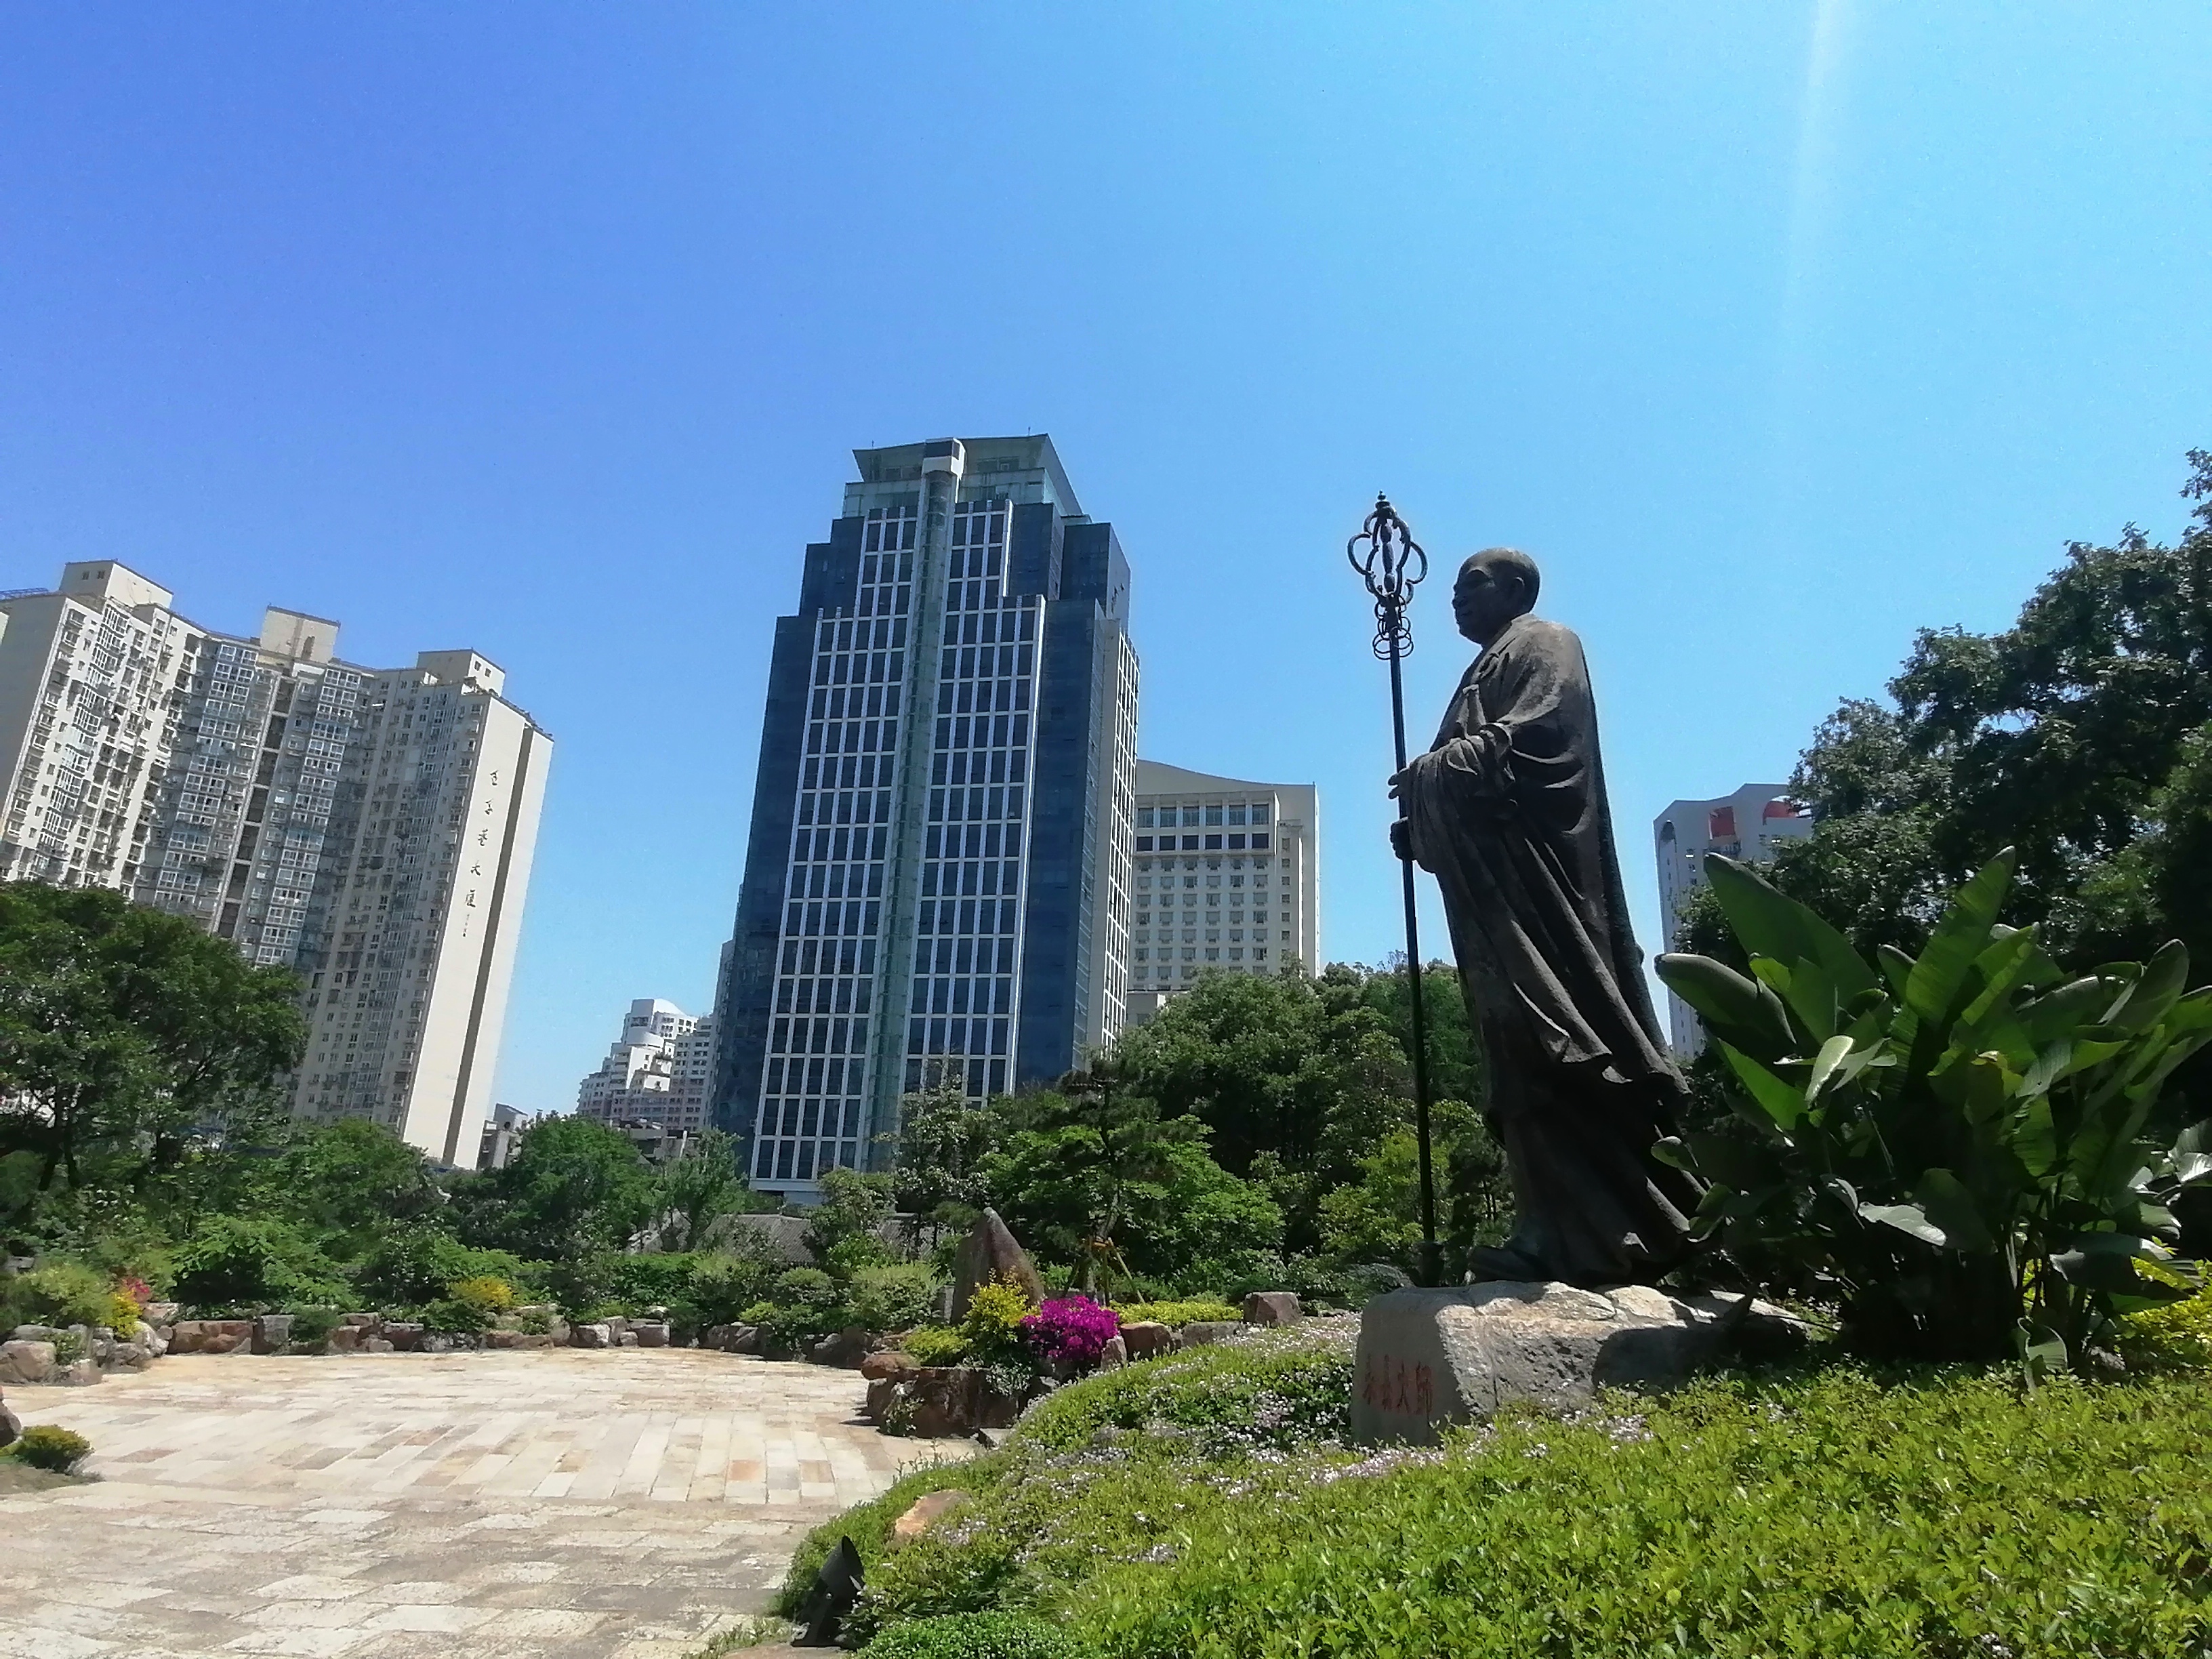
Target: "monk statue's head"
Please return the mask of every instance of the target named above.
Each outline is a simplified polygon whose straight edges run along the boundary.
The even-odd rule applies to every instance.
[[[1462,635],[1486,648],[1493,642],[1510,622],[1534,609],[1540,580],[1535,562],[1527,554],[1512,548],[1495,547],[1479,551],[1463,562],[1455,584],[1453,601],[1454,617]]]

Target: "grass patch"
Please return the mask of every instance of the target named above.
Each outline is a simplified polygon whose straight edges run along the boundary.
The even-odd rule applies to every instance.
[[[1078,1634],[1103,1659],[1507,1659],[1637,1656],[1638,1659],[2055,1659],[2212,1656],[2212,1485],[2201,1474],[2201,1449],[2212,1432],[2212,1380],[2199,1374],[2022,1390],[2012,1373],[1815,1368],[1709,1380],[1662,1400],[1617,1395],[1571,1419],[1511,1413],[1437,1450],[1360,1454],[1330,1443],[1348,1394],[1348,1354],[1310,1326],[1131,1368],[1062,1389],[1030,1413],[1001,1451],[951,1471],[921,1471],[810,1540],[793,1581],[803,1584],[839,1533],[850,1532],[870,1571],[854,1628],[864,1635],[951,1613],[1014,1611]],[[954,1484],[975,1495],[917,1540],[887,1555],[889,1525],[921,1492]]]

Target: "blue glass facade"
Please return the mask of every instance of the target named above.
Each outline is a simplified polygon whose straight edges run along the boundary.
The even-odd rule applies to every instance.
[[[1006,1091],[1066,1070],[1083,1042],[1108,1039],[1119,1026],[1119,962],[1101,963],[1099,911],[1127,885],[1126,792],[1115,793],[1112,757],[1134,743],[1134,659],[1126,640],[1127,572],[1109,526],[1083,520],[1048,439],[1027,437],[856,452],[862,472],[827,541],[807,549],[799,615],[778,620],[744,880],[722,987],[714,1121],[742,1138],[749,1176],[762,1187],[805,1192],[826,1168],[880,1164],[901,1094],[942,1074],[978,1095]]]

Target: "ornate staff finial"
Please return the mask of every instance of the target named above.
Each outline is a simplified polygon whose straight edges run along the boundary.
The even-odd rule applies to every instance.
[[[1383,494],[1378,493],[1376,507],[1346,546],[1347,559],[1375,600],[1377,629],[1373,648],[1377,658],[1385,660],[1410,654],[1413,643],[1407,616],[1414,588],[1428,574],[1428,557]]]

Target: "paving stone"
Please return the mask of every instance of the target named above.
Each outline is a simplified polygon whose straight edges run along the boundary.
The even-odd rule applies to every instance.
[[[690,1349],[548,1349],[363,1358],[173,1357],[92,1391],[10,1387],[8,1399],[27,1422],[57,1422],[93,1439],[95,1483],[0,1500],[8,1571],[0,1573],[0,1657],[184,1659],[244,1652],[392,1659],[465,1652],[490,1659],[600,1659],[651,1651],[679,1659],[741,1617],[765,1611],[805,1531],[843,1507],[876,1495],[915,1460],[964,1455],[965,1446],[886,1439],[854,1419],[865,1383],[853,1373]]]

